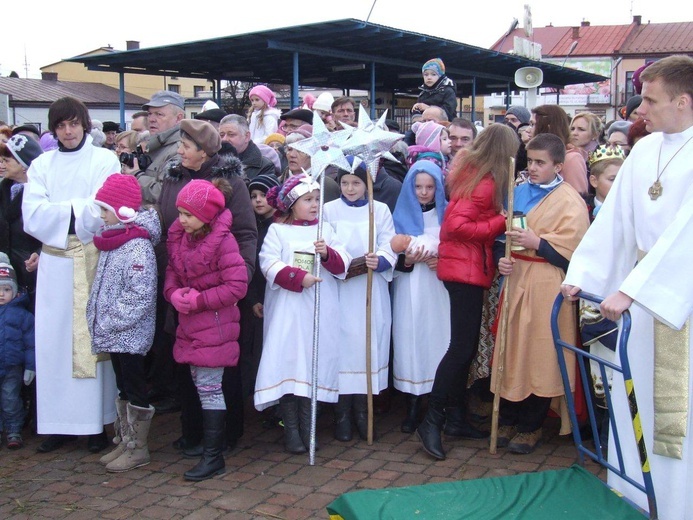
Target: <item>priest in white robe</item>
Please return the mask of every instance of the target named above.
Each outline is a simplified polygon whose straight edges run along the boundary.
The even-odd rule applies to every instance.
[[[29,170],[22,207],[25,231],[43,243],[38,268],[36,303],[37,430],[39,434],[51,434],[38,449],[42,452],[54,451],[70,438],[66,435],[90,435],[89,450],[95,452],[105,447],[104,424],[114,422],[116,389],[114,374],[109,360],[101,360],[91,354],[91,339],[86,328],[85,307],[98,254],[92,243],[92,237],[102,224],[100,210],[93,202],[94,195],[109,175],[120,171],[120,166],[114,152],[93,146],[88,132],[91,126],[87,108],[79,101],[72,98],[62,98],[52,104],[49,110],[49,128],[59,141],[59,149],[44,154],[33,162]],[[28,267],[35,268],[35,259],[30,259]]]
[[[620,170],[600,212],[573,256],[562,289],[564,295],[572,299],[580,289],[607,296],[601,306],[602,315],[616,321],[627,308],[633,315],[628,351],[660,519],[679,520],[693,518],[693,478],[692,347],[690,328],[693,311],[693,177],[693,57],[673,56],[660,60],[641,73],[643,102],[638,111],[652,134],[638,142]],[[622,425],[620,437],[628,474],[639,480],[640,464],[634,439]],[[614,375],[614,411],[617,424],[628,425],[631,421],[622,380]],[[648,508],[646,496],[610,472],[608,482],[644,508]],[[610,439],[609,455],[615,458],[614,444]]]

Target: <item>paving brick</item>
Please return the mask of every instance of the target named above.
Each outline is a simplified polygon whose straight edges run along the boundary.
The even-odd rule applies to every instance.
[[[109,474],[98,462],[99,456],[86,452],[83,438],[51,454],[36,454],[35,449],[42,440],[29,434],[25,436],[27,448],[16,453],[5,450],[0,457],[0,519],[88,519],[129,520],[135,518],[209,520],[327,519],[325,506],[343,493],[360,489],[377,489],[515,474],[527,471],[565,468],[576,461],[571,439],[557,436],[557,421],[547,421],[543,446],[529,456],[511,454],[503,450],[490,455],[487,440],[476,441],[443,439],[448,458],[438,462],[424,452],[416,436],[402,434],[399,429],[403,413],[403,399],[396,398],[390,413],[376,417],[377,439],[372,446],[358,439],[344,444],[333,439],[332,413],[327,406],[318,423],[318,439],[320,446],[314,466],[308,466],[308,455],[291,455],[283,451],[283,432],[279,427],[267,431],[260,425],[261,416],[248,406],[246,415],[245,434],[234,451],[226,456],[227,474],[209,480],[195,483],[183,480],[183,473],[196,464],[195,459],[185,459],[170,444],[179,437],[179,415],[154,416],[150,446],[152,461],[149,465],[121,474]],[[587,469],[604,479],[606,473],[595,464],[588,461]]]
[[[273,494],[265,490],[246,490],[228,493],[210,502],[210,506],[230,511],[235,511],[240,510],[245,511],[262,503]]]

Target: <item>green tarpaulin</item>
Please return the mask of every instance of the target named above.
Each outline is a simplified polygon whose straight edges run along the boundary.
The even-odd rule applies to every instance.
[[[578,465],[574,465],[568,469],[490,478],[377,490],[364,490],[344,494],[326,507],[331,520],[493,520],[554,520],[558,519],[619,520],[643,520],[644,516],[607,487],[602,481]]]

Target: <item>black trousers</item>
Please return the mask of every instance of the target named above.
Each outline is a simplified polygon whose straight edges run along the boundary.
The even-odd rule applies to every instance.
[[[505,399],[501,399],[500,406],[500,414],[499,423],[505,425],[517,425],[517,432],[531,432],[541,428],[546,417],[549,411],[552,398],[548,397],[542,397],[532,394],[523,400],[518,402],[509,401]]]
[[[169,309],[169,305],[163,295],[164,276],[159,276],[157,282],[156,324],[152,347],[147,356],[148,368],[148,377],[157,400],[168,398],[177,398],[176,372],[177,366],[173,356],[174,337],[166,331],[166,322]]]
[[[132,405],[144,408],[149,408],[149,403],[147,396],[147,387],[145,375],[145,356],[137,354],[117,353],[111,353],[110,355],[114,371],[120,399],[129,401]]]
[[[440,410],[448,404],[459,406],[463,404],[466,391],[469,372],[473,359],[477,352],[480,333],[484,292],[484,287],[454,282],[443,282],[450,296],[450,310],[451,338],[449,347],[438,366],[429,400],[429,404]]]

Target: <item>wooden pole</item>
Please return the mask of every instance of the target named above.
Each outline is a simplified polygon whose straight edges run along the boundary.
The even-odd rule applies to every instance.
[[[367,273],[366,316],[366,365],[367,387],[367,406],[368,414],[367,445],[373,445],[373,425],[374,419],[372,377],[371,370],[372,348],[371,342],[372,322],[371,318],[372,308],[372,298],[373,270],[368,268]],[[377,159],[374,164],[368,165],[367,186],[369,214],[369,227],[368,250],[369,254],[373,253],[374,233],[374,213],[373,190],[373,177],[370,170],[375,168],[376,174],[379,163]]]
[[[493,408],[492,414],[490,448],[490,453],[494,455],[497,451],[498,427],[500,396],[504,367],[505,353],[507,338],[507,324],[509,312],[509,296],[508,277],[504,280],[502,292],[501,311],[500,322],[498,332],[499,341],[497,343],[499,347],[498,356],[496,362],[497,373],[495,378]],[[512,231],[514,198],[514,184],[515,162],[514,158],[511,158],[509,164],[507,195],[506,231]],[[506,236],[505,247],[505,259],[511,259],[511,240]]]

